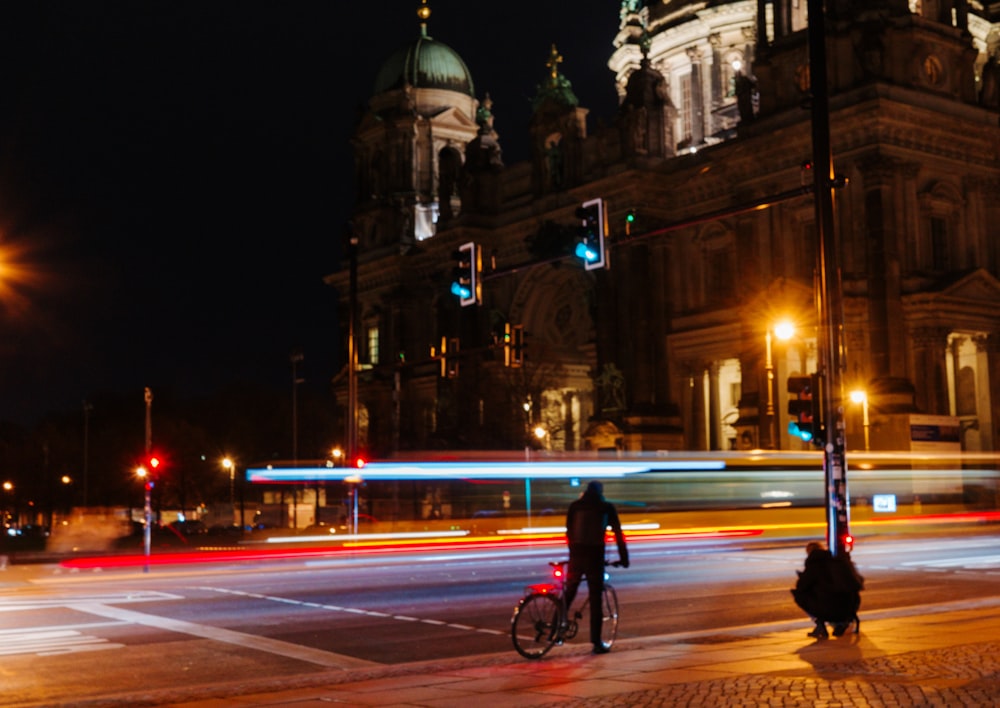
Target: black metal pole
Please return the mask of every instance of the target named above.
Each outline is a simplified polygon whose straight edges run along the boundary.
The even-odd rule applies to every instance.
[[[815,216],[819,240],[817,257],[818,267],[817,307],[820,317],[819,371],[822,382],[824,441],[824,473],[826,488],[827,542],[832,555],[837,556],[850,552],[849,529],[849,500],[847,487],[846,443],[844,430],[842,373],[843,367],[843,308],[837,242],[834,226],[834,173],[831,147],[827,71],[825,15],[822,0],[807,0],[814,179]]]
[[[347,235],[348,241],[347,245],[350,271],[349,278],[349,308],[348,353],[348,399],[347,422],[347,460],[352,464],[358,452],[357,429],[358,420],[357,383],[357,362],[358,358],[356,342],[356,336],[358,300],[358,240],[351,226]]]

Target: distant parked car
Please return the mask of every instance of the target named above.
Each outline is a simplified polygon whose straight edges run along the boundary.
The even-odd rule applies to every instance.
[[[209,529],[201,520],[179,520],[173,522],[168,526],[185,536],[203,535],[208,533]]]

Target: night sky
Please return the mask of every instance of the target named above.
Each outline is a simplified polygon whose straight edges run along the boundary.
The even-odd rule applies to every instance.
[[[134,393],[140,405],[144,386],[182,396],[208,393],[242,381],[277,387],[291,386],[290,352],[301,349],[303,385],[325,390],[342,360],[336,333],[335,295],[321,277],[339,267],[342,237],[349,217],[352,172],[350,139],[360,107],[368,100],[379,64],[396,48],[418,37],[417,0],[313,1],[203,0],[139,1],[70,0],[3,4],[0,12],[0,419],[31,425],[48,412],[69,412],[101,392]],[[590,127],[611,119],[616,103],[612,73],[606,68],[618,22],[618,0],[485,3],[466,0],[430,0],[429,34],[455,49],[469,65],[478,98],[490,92],[506,163],[525,159],[530,103],[554,41],[565,59],[562,68],[591,117]]]

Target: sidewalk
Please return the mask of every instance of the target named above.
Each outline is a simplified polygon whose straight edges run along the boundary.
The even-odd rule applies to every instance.
[[[806,636],[812,625],[806,620],[750,627],[619,641],[608,655],[592,656],[586,643],[557,647],[540,661],[526,661],[513,652],[448,661],[420,663],[308,677],[308,686],[269,688],[254,693],[234,694],[255,690],[250,686],[220,687],[199,701],[166,704],[186,708],[244,708],[248,706],[283,706],[291,708],[316,708],[333,704],[361,706],[481,707],[570,705],[611,706],[1000,706],[1000,596],[990,599],[861,614],[861,632],[819,642]]]

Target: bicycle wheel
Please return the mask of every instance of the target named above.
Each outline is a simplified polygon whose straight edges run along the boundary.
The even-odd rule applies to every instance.
[[[558,625],[561,612],[559,601],[550,594],[532,594],[523,598],[514,610],[511,621],[511,630],[514,647],[524,658],[537,659],[543,656],[554,644],[558,636]]]
[[[605,584],[604,588],[602,604],[602,617],[601,638],[605,645],[610,648],[616,639],[619,617],[619,607],[616,593],[613,587],[609,584]]]

